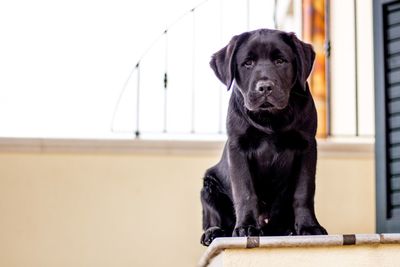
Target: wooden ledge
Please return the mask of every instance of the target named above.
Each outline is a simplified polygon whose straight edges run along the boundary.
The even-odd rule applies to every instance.
[[[210,246],[209,246],[200,260],[199,267],[206,267],[223,252],[227,250],[247,250],[261,248],[321,248],[336,247],[375,246],[389,244],[396,244],[400,245],[400,234],[359,234],[355,235],[339,235],[317,236],[289,236],[267,237],[241,237],[219,238],[215,239]],[[221,264],[217,265],[212,266],[226,266]]]

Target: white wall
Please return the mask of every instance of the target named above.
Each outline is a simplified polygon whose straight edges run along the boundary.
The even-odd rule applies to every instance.
[[[359,119],[358,126],[360,135],[369,136],[374,136],[374,97],[373,56],[373,47],[372,6],[372,1],[356,0],[356,11],[357,19],[355,19],[354,1],[340,0],[330,1],[330,12],[331,20],[330,24],[331,60],[331,102],[332,106],[331,121],[331,126],[332,134],[338,136],[354,136],[356,133],[356,81],[358,89],[358,109]],[[356,62],[357,64],[357,74],[356,71]]]

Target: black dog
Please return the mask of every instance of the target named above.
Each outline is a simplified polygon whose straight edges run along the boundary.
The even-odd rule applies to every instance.
[[[317,116],[315,106],[306,80],[311,71],[315,56],[312,46],[301,41],[292,33],[266,29],[262,29],[234,36],[228,45],[213,55],[210,64],[216,75],[228,88],[233,90],[229,105],[227,120],[228,139],[220,162],[206,171],[201,196],[203,211],[203,225],[204,233],[201,238],[201,244],[208,246],[215,237],[230,236],[287,235],[312,235],[327,234],[326,230],[317,221],[314,209],[315,177],[317,154],[315,137],[317,124]]]

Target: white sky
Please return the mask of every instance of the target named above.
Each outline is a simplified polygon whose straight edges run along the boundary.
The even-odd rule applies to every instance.
[[[188,10],[202,2],[201,0],[149,0],[143,1],[121,0],[107,0],[103,1],[85,0],[56,1],[51,0],[15,0],[11,1],[0,1],[0,136],[29,137],[72,137],[109,138],[128,137],[124,135],[118,136],[110,132],[110,125],[115,104],[126,80],[140,56],[163,30]],[[244,12],[246,0],[228,1],[230,9],[236,4],[236,9],[226,10],[224,36],[208,37],[208,32],[199,30],[198,46],[206,49],[198,54],[204,62],[197,61],[198,68],[210,75],[203,79],[207,88],[213,91],[200,90],[195,99],[207,98],[209,94],[213,94],[211,106],[220,101],[218,88],[209,88],[211,81],[213,87],[219,87],[218,81],[212,76],[208,64],[210,54],[223,46],[232,35],[246,30],[244,16],[240,19],[228,17],[235,12]],[[265,2],[271,7],[272,1],[252,0],[252,24],[255,28],[271,26],[272,21],[271,8],[265,8]],[[219,0],[208,0],[212,14],[198,19],[198,23],[204,26],[219,18]],[[219,120],[213,111],[204,106],[196,112],[207,119],[198,127],[203,130],[209,122],[215,129]],[[168,122],[179,131],[180,119],[176,119],[182,112],[171,107],[181,105],[182,101],[171,95],[170,114],[176,116]],[[145,106],[149,108],[147,124],[152,124],[154,120],[159,120],[162,116],[151,118],[152,110],[150,105]],[[180,65],[180,60],[185,60],[186,55],[175,56],[171,64]],[[184,52],[172,48],[170,53],[177,55]],[[135,103],[127,98],[125,102],[131,106]],[[133,122],[128,121],[130,129],[122,130],[133,130]],[[179,36],[185,42],[189,40],[188,36]],[[196,82],[198,87],[203,86],[197,78]],[[185,82],[183,78],[174,81]],[[180,92],[187,95],[188,90]],[[153,68],[158,64],[153,61]],[[133,115],[125,114],[130,119]],[[178,27],[185,27],[185,23]]]
[[[105,1],[75,0],[68,1],[22,0],[0,1],[0,136],[75,136],[91,136],[105,132],[104,125],[110,123],[112,113],[118,94],[130,71],[141,54],[169,23],[197,4],[195,0],[174,0],[162,1],[158,0],[134,1],[113,0]]]

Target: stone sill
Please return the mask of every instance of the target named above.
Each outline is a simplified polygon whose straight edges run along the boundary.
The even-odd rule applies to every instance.
[[[142,139],[138,140],[134,139],[130,140],[90,139],[59,139],[25,138],[0,138],[0,153],[112,153],[123,154],[130,153],[171,155],[220,155],[225,143],[225,139],[221,140],[150,140]],[[356,158],[374,158],[374,139],[368,138],[328,138],[328,139],[318,139],[318,151],[319,157]]]
[[[249,266],[253,267],[264,266],[381,266],[399,266],[400,258],[400,234],[359,234],[355,235],[302,236],[268,237],[260,237],[218,238],[209,246],[200,260],[198,267],[230,267]]]

